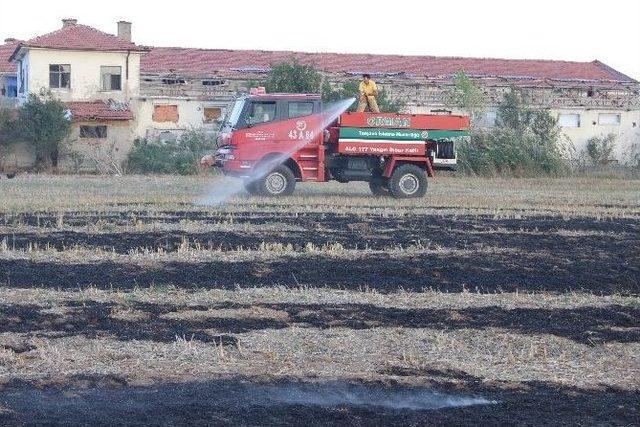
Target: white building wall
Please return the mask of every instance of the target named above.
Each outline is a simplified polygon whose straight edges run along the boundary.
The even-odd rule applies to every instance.
[[[588,140],[593,137],[605,136],[610,133],[616,134],[616,143],[612,158],[622,164],[632,161],[634,155],[640,154],[640,110],[625,111],[621,110],[597,109],[555,109],[550,111],[553,116],[558,118],[560,114],[578,114],[580,123],[579,127],[561,127],[561,132],[565,136],[562,140],[570,151],[577,157],[585,153]],[[620,123],[616,125],[601,124],[599,120],[600,114],[620,114]],[[409,112],[414,114],[429,113],[433,110],[442,107],[426,106],[411,106]],[[453,109],[452,114],[465,114],[460,110]],[[494,123],[480,123],[484,127],[490,127]],[[495,114],[495,108],[489,108],[486,112]]]
[[[136,115],[137,119],[135,132],[138,137],[143,137],[152,136],[163,131],[179,131],[194,128],[198,129],[203,128],[207,130],[214,131],[217,127],[217,123],[209,122],[205,122],[204,109],[209,107],[220,108],[223,116],[227,106],[227,102],[188,100],[183,98],[164,98],[160,99],[148,98],[141,98],[137,105]],[[154,110],[157,105],[176,105],[178,109],[178,121],[171,121],[159,122],[153,120]]]
[[[70,170],[77,171],[93,171],[111,167],[112,163],[121,164],[126,158],[131,148],[134,137],[133,129],[128,121],[116,121],[90,122],[74,122],[72,126],[67,145],[65,145],[60,159],[60,167]],[[103,125],[107,126],[107,138],[82,138],[80,135],[80,126],[95,126],[97,125]],[[72,153],[76,153],[80,155],[82,160],[79,164],[74,164],[74,157]]]
[[[604,110],[563,109],[561,110],[552,110],[552,114],[557,117],[561,114],[578,114],[580,118],[580,123],[579,127],[561,127],[562,132],[572,144],[575,149],[576,155],[584,154],[586,148],[588,139],[595,136],[605,136],[611,133],[616,135],[616,145],[613,154],[614,158],[621,163],[625,163],[630,161],[634,149],[640,150],[640,111]],[[601,114],[620,114],[620,123],[616,125],[601,124],[599,118]]]
[[[62,102],[77,101],[88,101],[113,99],[120,102],[127,102],[139,95],[140,79],[140,52],[111,52],[73,51],[30,48],[22,61],[22,72],[26,74],[26,89],[21,95],[26,96],[30,93],[36,93],[42,89],[50,89]],[[122,70],[122,91],[103,91],[101,85],[101,66],[120,66]],[[54,64],[69,64],[71,67],[70,88],[49,88],[49,66]],[[128,56],[128,79],[127,76],[127,54]]]

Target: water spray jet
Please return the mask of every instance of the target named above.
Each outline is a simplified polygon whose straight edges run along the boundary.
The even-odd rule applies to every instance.
[[[224,179],[220,180],[205,196],[195,202],[196,205],[205,206],[211,206],[224,204],[231,198],[239,194],[245,190],[246,186],[263,178],[276,167],[284,163],[295,153],[312,142],[309,138],[302,138],[299,142],[288,146],[286,151],[278,151],[259,162],[246,176],[240,179],[225,176]],[[325,105],[319,115],[319,120],[310,128],[305,127],[302,131],[306,135],[313,135],[312,139],[319,138],[324,138],[324,131],[330,125],[355,102],[355,98],[350,98]],[[307,117],[302,116],[291,119],[301,121]],[[303,123],[310,123],[306,119]]]

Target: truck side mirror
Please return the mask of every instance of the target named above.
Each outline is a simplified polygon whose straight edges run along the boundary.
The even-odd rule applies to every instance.
[[[248,127],[251,127],[253,124],[253,118],[252,116],[248,116],[246,119],[246,123]]]

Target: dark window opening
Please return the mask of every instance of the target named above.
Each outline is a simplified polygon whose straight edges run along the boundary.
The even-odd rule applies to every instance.
[[[107,126],[103,125],[91,126],[86,126],[82,125],[84,126],[80,126],[80,138],[107,138]]]
[[[63,88],[70,89],[70,74],[71,66],[68,64],[52,64],[49,66],[50,82],[50,88]]]
[[[290,118],[306,116],[313,114],[313,102],[299,102],[293,101],[288,103],[288,117]]]
[[[588,89],[587,92],[587,97],[594,97],[595,94],[593,89]]]
[[[173,78],[164,78],[162,79],[162,83],[168,85],[178,85],[185,84],[186,82],[184,78],[174,77],[176,78],[171,77]]]
[[[202,83],[202,85],[207,86],[215,86],[224,84],[224,81],[220,80],[203,80]]]
[[[107,91],[117,91],[121,90],[121,81],[122,67],[118,66],[101,66],[101,74],[102,90]]]

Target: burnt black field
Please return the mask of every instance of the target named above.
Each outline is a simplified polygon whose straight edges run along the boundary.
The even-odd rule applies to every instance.
[[[217,224],[227,217],[218,213],[169,211],[158,213],[141,211],[134,213],[66,213],[63,220],[71,230],[55,229],[58,218],[51,214],[5,215],[0,221],[8,225],[17,224],[14,232],[0,234],[0,238],[10,250],[48,249],[60,251],[77,248],[127,254],[133,251],[176,252],[185,244],[207,250],[228,251],[257,251],[270,244],[287,245],[293,253],[302,251],[310,244],[317,249],[311,254],[296,256],[284,254],[275,260],[223,260],[192,263],[177,258],[152,267],[141,268],[137,265],[111,261],[66,264],[20,259],[0,260],[0,278],[17,287],[50,287],[71,289],[87,286],[128,289],[133,286],[174,285],[191,288],[232,288],[238,285],[253,287],[300,284],[350,289],[369,287],[382,292],[393,292],[399,287],[415,291],[427,288],[445,292],[459,292],[465,288],[481,292],[555,292],[584,291],[596,294],[614,294],[636,295],[640,293],[640,221],[636,219],[601,219],[546,216],[518,219],[503,219],[486,216],[413,215],[397,218],[386,218],[379,215],[343,215],[320,213],[273,216],[245,214],[233,214],[234,230],[191,232],[182,230],[132,231],[130,219],[149,224],[174,224],[186,219],[197,224]],[[98,224],[104,229],[98,232],[86,231],[82,228]],[[104,222],[121,228],[114,232],[105,231]],[[349,253],[335,253],[329,248],[337,244]],[[31,226],[29,231],[21,231],[22,224]]]
[[[114,206],[113,210],[17,213],[0,214],[2,248],[12,256],[0,256],[0,282],[5,289],[79,292],[85,289],[128,292],[137,289],[175,289],[185,293],[216,289],[302,287],[357,291],[364,289],[386,295],[402,292],[478,293],[483,294],[526,293],[559,296],[585,293],[596,297],[640,295],[640,218],[569,217],[540,213],[504,218],[486,214],[414,213],[409,210],[402,216],[374,213],[291,212],[160,210]],[[375,372],[385,380],[260,377],[229,374],[179,382],[130,383],[124,375],[73,374],[56,383],[14,379],[0,384],[1,424],[26,426],[36,420],[49,424],[102,425],[106,419],[129,425],[408,425],[635,425],[639,421],[637,389],[607,386],[585,388],[543,380],[514,381],[488,380],[453,367],[379,366]],[[130,301],[125,309],[146,315],[139,319],[120,319],[112,314],[122,308],[118,302],[77,299],[58,304],[55,311],[45,311],[40,303],[7,304],[0,300],[0,335],[65,340],[114,340],[122,344],[148,342],[172,345],[178,337],[238,353],[245,333],[286,331],[293,326],[323,330],[374,331],[378,328],[421,329],[439,332],[496,330],[537,339],[541,337],[568,341],[570,346],[634,345],[640,341],[640,311],[638,306],[617,304],[570,306],[565,308],[480,306],[461,308],[402,308],[360,303],[345,304],[272,302],[189,305],[190,312],[206,314],[218,310],[269,310],[284,314],[281,318],[204,317],[187,320],[174,317],[185,308],[182,304]],[[478,399],[484,403],[465,406],[394,406],[389,403],[420,392],[428,396]],[[36,343],[18,341],[0,345],[0,349],[24,358],[38,351]],[[138,262],[134,255],[160,254],[151,262]],[[209,254],[201,259],[187,256],[190,252]],[[67,259],[58,255],[78,253]],[[95,255],[84,260],[82,253]]]

